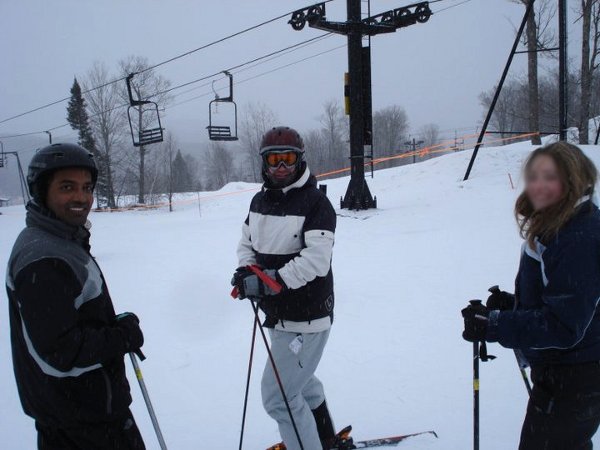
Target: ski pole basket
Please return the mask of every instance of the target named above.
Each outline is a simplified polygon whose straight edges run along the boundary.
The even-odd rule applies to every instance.
[[[238,141],[237,118],[237,106],[233,99],[233,75],[227,71],[222,71],[229,78],[229,95],[226,97],[219,97],[213,86],[213,91],[215,91],[215,99],[209,103],[209,124],[207,127],[209,139],[215,141]],[[214,119],[217,114],[217,109],[219,104],[226,105],[232,114],[231,115],[229,124],[214,125]]]
[[[157,103],[149,100],[134,99],[131,82],[135,74],[132,73],[127,76],[126,81],[130,105],[127,111],[131,134],[134,147],[139,147],[161,142],[164,140],[164,135]]]

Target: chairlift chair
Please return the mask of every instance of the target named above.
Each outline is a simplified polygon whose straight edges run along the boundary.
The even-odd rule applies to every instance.
[[[134,99],[131,85],[131,81],[135,74],[132,73],[127,76],[126,81],[130,105],[127,112],[134,147],[139,147],[161,142],[164,140],[164,135],[157,103],[148,100]],[[133,124],[133,120],[137,120],[140,125],[136,133]],[[150,123],[152,126],[143,126],[144,123]],[[132,111],[135,111],[135,113],[132,120]],[[148,120],[149,116],[152,120]]]
[[[215,98],[209,104],[209,124],[207,128],[210,140],[217,141],[238,141],[237,118],[237,106],[233,99],[233,75],[227,71],[222,72],[229,78],[229,95],[226,97],[219,97],[213,86],[213,91],[215,91]],[[231,125],[213,125],[213,104],[216,106],[220,103],[227,103],[233,105],[233,131]]]

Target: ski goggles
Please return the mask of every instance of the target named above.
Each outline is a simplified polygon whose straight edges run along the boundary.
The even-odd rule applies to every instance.
[[[272,151],[268,152],[263,155],[264,160],[267,166],[275,168],[278,167],[282,163],[287,167],[291,167],[297,164],[300,157],[299,153],[294,150],[282,150],[280,151]]]

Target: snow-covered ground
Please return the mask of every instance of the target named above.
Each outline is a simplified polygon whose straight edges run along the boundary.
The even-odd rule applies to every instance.
[[[528,143],[481,150],[470,181],[461,182],[471,152],[456,153],[414,165],[377,172],[369,184],[378,198],[380,210],[355,213],[340,211],[334,255],[336,290],[336,319],[318,375],[323,379],[337,427],[353,424],[355,438],[370,438],[435,429],[440,440],[425,437],[401,444],[398,448],[464,450],[472,446],[471,345],[462,340],[460,309],[472,298],[486,298],[486,289],[495,283],[511,291],[521,246],[511,210],[520,187],[520,168],[531,147]],[[176,205],[174,213],[161,210],[92,214],[93,251],[105,273],[117,311],[133,311],[139,315],[146,335],[144,374],[170,449],[237,449],[253,317],[248,303],[231,300],[229,281],[236,266],[235,249],[254,185],[231,184],[219,193],[202,193],[201,208],[190,200]],[[481,366],[482,449],[490,450],[516,449],[527,398],[512,352],[491,344],[490,351],[499,359]],[[5,292],[1,293],[0,318],[0,448],[14,450],[35,448],[34,422],[21,412],[12,372]],[[276,426],[261,408],[259,378],[266,355],[259,342],[249,406],[245,449],[259,450],[279,440]],[[24,223],[23,207],[9,207],[0,215],[0,266],[4,268],[13,242]],[[134,376],[129,372],[134,398],[133,409],[150,450],[158,447]],[[327,182],[331,201],[337,206],[347,184],[347,178]],[[586,147],[586,151],[600,167],[600,147]],[[509,173],[517,186],[512,190]]]

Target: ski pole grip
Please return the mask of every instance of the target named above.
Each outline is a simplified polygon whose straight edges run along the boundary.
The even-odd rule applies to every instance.
[[[274,279],[265,274],[258,266],[254,265],[250,265],[246,267],[255,274],[260,280],[277,294],[278,294],[283,290],[283,286]],[[231,292],[231,297],[235,299],[239,297],[239,290],[236,285]]]
[[[146,358],[144,354],[141,349],[138,349],[134,351],[135,355],[141,360],[139,361],[144,361]]]
[[[498,285],[494,285],[488,289],[488,292],[492,293],[492,294],[501,292],[499,287]]]
[[[283,290],[283,286],[278,282],[274,279],[265,274],[259,267],[254,265],[247,266],[251,271],[257,275],[260,280],[277,294],[278,294]]]

